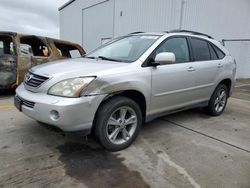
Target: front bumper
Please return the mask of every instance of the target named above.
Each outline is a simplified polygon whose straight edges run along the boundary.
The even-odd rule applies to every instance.
[[[35,120],[48,124],[53,125],[65,131],[73,132],[74,131],[82,131],[91,130],[95,114],[100,104],[106,95],[85,96],[78,98],[70,98],[60,97],[48,95],[44,93],[34,93],[29,91],[24,88],[23,84],[16,89],[16,95],[21,101],[21,111],[26,115]]]

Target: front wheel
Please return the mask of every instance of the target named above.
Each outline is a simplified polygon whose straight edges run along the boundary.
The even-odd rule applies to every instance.
[[[228,89],[224,84],[220,84],[215,90],[209,102],[209,104],[205,109],[209,115],[216,116],[217,116],[221,115],[224,111],[227,103],[228,95]]]
[[[142,122],[142,114],[140,108],[137,103],[130,99],[125,97],[116,97],[111,99],[103,104],[97,112],[95,128],[95,134],[101,143],[107,150],[112,151],[118,151],[126,148],[132,144],[138,135],[141,128]]]

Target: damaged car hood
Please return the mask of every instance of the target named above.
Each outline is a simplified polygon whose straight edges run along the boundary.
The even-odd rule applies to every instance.
[[[63,60],[52,62],[40,65],[33,67],[30,71],[36,74],[41,75],[50,76],[48,77],[55,76],[64,76],[64,78],[76,77],[81,76],[93,76],[102,74],[106,74],[113,69],[116,69],[121,67],[128,66],[128,63],[112,62],[113,61],[100,60],[84,58],[76,58],[78,59],[73,59]]]

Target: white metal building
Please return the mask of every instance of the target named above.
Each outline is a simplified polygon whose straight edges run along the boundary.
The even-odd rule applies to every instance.
[[[227,39],[250,39],[250,0],[71,0],[60,8],[60,35],[62,39],[70,40],[81,44],[88,52],[99,46],[108,40],[115,37],[137,31],[155,32],[156,31],[166,31],[176,29],[181,29],[192,30],[205,33],[211,35],[218,40]],[[231,52],[238,62],[238,67],[237,78],[250,78],[250,42],[244,41],[239,42],[226,42],[225,45]]]

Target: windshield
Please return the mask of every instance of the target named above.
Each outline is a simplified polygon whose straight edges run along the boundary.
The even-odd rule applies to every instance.
[[[113,41],[97,49],[85,56],[87,58],[91,58],[107,60],[120,62],[133,62],[137,60],[155,41],[160,37],[156,35],[131,35],[129,36],[123,37]]]

